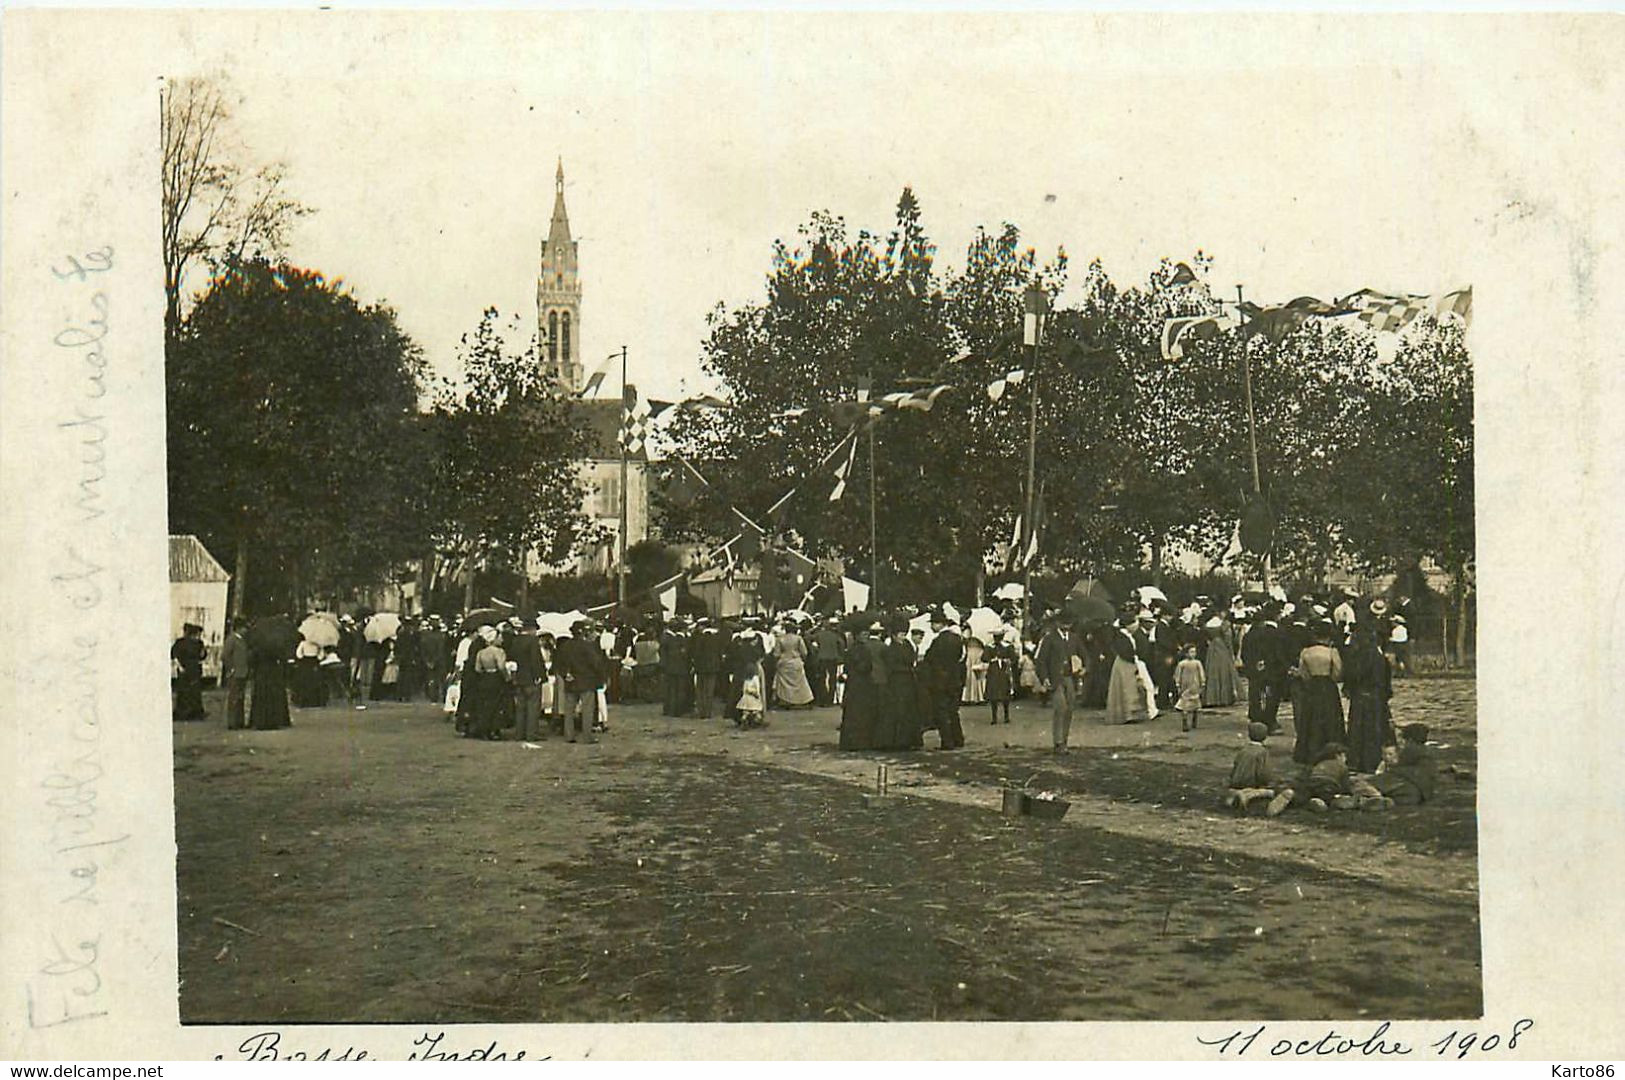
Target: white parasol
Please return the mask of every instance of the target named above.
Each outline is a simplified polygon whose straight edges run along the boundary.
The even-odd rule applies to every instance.
[[[1010,601],[1018,601],[1024,598],[1024,588],[1021,583],[1011,582],[997,588],[992,594],[995,599]]]
[[[388,612],[373,614],[368,620],[364,630],[365,641],[378,643],[395,638],[399,630],[401,617],[398,613]]]
[[[328,613],[323,612],[310,615],[299,624],[298,631],[303,639],[319,647],[336,647],[340,640],[340,632],[337,619]]]

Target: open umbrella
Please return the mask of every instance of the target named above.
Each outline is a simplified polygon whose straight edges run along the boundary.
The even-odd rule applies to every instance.
[[[245,634],[245,641],[256,654],[291,658],[301,638],[298,631],[288,617],[280,615],[270,615],[255,621]]]
[[[365,641],[378,643],[395,638],[399,630],[401,618],[398,613],[384,612],[373,615],[368,621],[364,630]]]
[[[991,643],[993,632],[1005,626],[1004,620],[990,607],[976,607],[970,613],[967,621],[971,635],[984,643]]]
[[[537,622],[540,632],[549,634],[556,638],[572,636],[573,624],[583,617],[581,612],[573,610],[567,613],[544,613],[538,617]]]
[[[1110,594],[1098,580],[1091,577],[1078,580],[1065,600],[1065,609],[1080,623],[1084,624],[1110,621],[1116,617],[1117,610]]]
[[[1136,590],[1139,601],[1143,606],[1153,600],[1158,600],[1167,603],[1167,596],[1158,588],[1151,585],[1143,585]]]
[[[340,632],[336,619],[327,618],[325,613],[318,613],[307,617],[299,624],[298,632],[303,639],[319,647],[336,647],[340,640]]]
[[[462,630],[466,632],[475,630],[484,625],[496,625],[507,620],[513,613],[511,609],[504,609],[492,607],[471,610],[464,618],[461,624]]]
[[[1015,582],[1009,582],[995,590],[992,595],[996,599],[1008,601],[1018,601],[1024,598],[1024,589],[1021,583]]]

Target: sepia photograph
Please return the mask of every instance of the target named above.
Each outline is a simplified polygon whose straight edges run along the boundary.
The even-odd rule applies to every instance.
[[[3,108],[0,635],[16,644],[1,688],[0,1061],[423,1060],[1604,1060],[1619,1053],[1614,657],[1625,642],[1625,569],[1612,541],[1625,436],[1612,421],[1625,390],[1606,282],[1618,263],[1619,26],[1587,16],[953,10],[819,11],[766,8],[714,11],[7,11],[0,43]]]
[[[1434,191],[1409,193],[1324,163],[1381,147],[1395,184],[1435,151],[1436,120],[1399,100],[1320,132],[1302,122],[1334,89],[1310,72],[1211,73],[1193,110],[1190,84],[1071,86],[975,63],[988,44],[955,33],[958,63],[902,57],[886,77],[905,97],[879,107],[854,67],[805,80],[811,49],[720,72],[691,55],[680,33],[651,41],[635,97],[603,92],[604,43],[538,36],[541,71],[459,72],[455,87],[376,77],[288,88],[242,71],[177,72],[159,87],[180,1010],[183,1023],[1090,1020],[1480,1016],[1472,289]],[[975,101],[1000,118],[1052,112],[1019,134],[958,123]],[[1238,196],[1267,179],[1288,203],[1272,217],[1239,211]],[[1287,127],[1229,131],[1233,115],[1285,102]],[[1185,151],[1218,140],[1199,171]],[[337,127],[307,124],[318,98]],[[815,40],[853,36],[815,19]]]

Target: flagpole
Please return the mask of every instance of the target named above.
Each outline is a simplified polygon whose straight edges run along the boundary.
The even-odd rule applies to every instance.
[[[633,408],[627,401],[627,346],[623,344],[621,351],[621,364],[623,407],[623,425],[624,431],[621,439],[620,482],[620,512],[617,598],[623,606],[627,601],[627,568],[628,494],[629,463],[628,458],[628,436]]]
[[[877,530],[877,490],[875,464],[874,417],[870,415],[867,419],[867,434],[869,465],[871,574],[869,608],[873,609],[878,607],[878,553]],[[867,394],[861,395],[866,398]]]
[[[1250,353],[1248,347],[1249,336],[1243,332],[1241,344],[1243,355],[1244,394],[1248,425],[1251,469],[1255,500],[1262,496],[1256,433],[1256,425],[1250,375]],[[1270,554],[1267,547],[1263,555],[1261,581],[1266,594],[1269,588]],[[1243,286],[1238,283],[1236,287],[1238,299],[1238,319],[1242,316],[1241,306],[1243,302]]]
[[[1030,399],[1029,406],[1029,436],[1027,450],[1026,492],[1021,555],[1023,562],[1023,613],[1021,630],[1024,638],[1030,632],[1032,610],[1031,587],[1031,552],[1036,523],[1034,517],[1036,459],[1036,422],[1040,387],[1037,381],[1039,341],[1042,333],[1042,318],[1046,297],[1036,283],[1029,286],[1024,297],[1025,316],[1032,318],[1031,347],[1028,378]]]

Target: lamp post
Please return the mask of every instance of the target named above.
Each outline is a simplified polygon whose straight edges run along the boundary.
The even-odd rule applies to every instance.
[[[1030,630],[1032,609],[1031,588],[1031,552],[1036,531],[1035,519],[1036,425],[1039,395],[1037,375],[1039,345],[1042,338],[1044,319],[1048,312],[1048,297],[1036,281],[1027,287],[1023,296],[1024,316],[1024,344],[1031,349],[1028,375],[1029,389],[1029,434],[1027,452],[1027,468],[1021,556],[1024,570],[1022,632],[1024,637]]]

